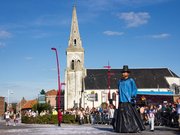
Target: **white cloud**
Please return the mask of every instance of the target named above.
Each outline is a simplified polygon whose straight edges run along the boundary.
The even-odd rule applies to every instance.
[[[147,35],[141,36],[136,36],[136,38],[147,38],[160,39],[165,39],[170,37],[171,35],[172,34],[165,33],[162,33],[158,34]]]
[[[124,6],[139,7],[150,5],[159,4],[159,3],[163,3],[171,1],[172,0],[114,0],[116,5],[118,4],[122,4],[120,5]]]
[[[120,9],[121,7],[126,8],[137,7],[141,7],[145,6],[158,4],[163,3],[170,1],[172,0],[98,0],[95,2],[94,2],[95,0],[85,0],[80,2],[77,4],[81,4],[81,8],[83,6],[86,8],[90,9],[94,11],[103,11],[105,10],[117,8]]]
[[[124,34],[124,32],[120,32],[112,31],[106,31],[102,32],[106,35],[111,36],[120,36]]]
[[[126,12],[118,14],[118,17],[123,20],[124,20],[128,28],[133,27],[137,27],[144,24],[148,23],[148,20],[150,17],[149,13],[145,12],[137,12],[139,13],[131,12]]]
[[[28,56],[24,58],[26,59],[24,60],[32,60],[33,58]]]
[[[157,39],[167,38],[171,36],[170,34],[166,33],[160,33],[162,34],[152,35],[150,37]]]
[[[0,30],[0,38],[7,38],[11,37],[11,33],[8,32],[4,30]]]

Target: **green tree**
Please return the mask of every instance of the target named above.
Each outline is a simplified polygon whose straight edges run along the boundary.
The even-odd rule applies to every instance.
[[[40,104],[38,103],[34,105],[32,109],[34,111],[38,111],[39,113],[45,110],[49,110],[50,113],[52,110],[51,105],[48,103]]]
[[[44,89],[42,89],[40,93],[40,94],[45,95],[46,93]]]

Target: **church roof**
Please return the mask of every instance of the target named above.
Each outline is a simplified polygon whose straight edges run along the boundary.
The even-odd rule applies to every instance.
[[[132,77],[135,81],[138,89],[139,88],[169,88],[169,85],[165,78],[166,77],[178,77],[177,75],[167,68],[146,68],[142,69],[130,69],[131,73],[130,72],[130,77]],[[108,89],[108,69],[87,69],[87,75],[85,78],[85,88],[86,90],[101,89]],[[113,89],[117,89],[118,80],[121,78],[121,73],[122,69],[111,69],[110,72],[112,74],[110,80],[110,88]]]

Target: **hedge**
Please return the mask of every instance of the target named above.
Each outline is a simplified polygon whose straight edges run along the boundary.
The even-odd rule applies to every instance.
[[[58,123],[57,116],[58,115],[43,115],[45,116],[30,117],[26,116],[22,116],[22,123],[31,124],[56,124]],[[64,114],[63,117],[62,123],[66,123],[71,124],[76,123],[78,122],[75,116],[76,115]]]

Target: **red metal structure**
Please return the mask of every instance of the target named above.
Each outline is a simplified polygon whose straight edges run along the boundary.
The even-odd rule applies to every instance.
[[[61,95],[61,89],[60,76],[60,67],[58,57],[58,53],[56,48],[51,48],[51,50],[55,51],[56,55],[57,66],[58,76],[58,110],[59,110],[62,108],[60,107],[61,101],[60,97]],[[58,111],[58,116],[62,115],[61,112],[62,111]],[[62,117],[58,117],[58,121],[62,121]],[[59,113],[60,113],[60,114],[59,115]]]
[[[108,77],[108,85],[107,83],[109,91],[108,92],[108,100],[112,99],[111,98],[110,85],[110,80],[112,75],[113,75],[115,74],[110,72],[111,68],[111,65],[110,67],[109,63],[108,61],[108,66],[105,66],[103,67],[108,69],[107,75]]]

